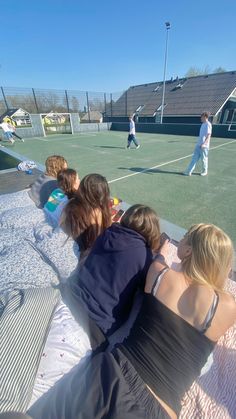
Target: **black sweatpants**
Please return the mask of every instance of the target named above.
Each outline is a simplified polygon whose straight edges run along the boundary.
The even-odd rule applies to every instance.
[[[19,136],[13,131],[12,134],[13,136],[21,140],[22,138]]]
[[[169,416],[158,402],[152,395],[132,365],[124,355],[118,349],[114,351],[114,356],[111,352],[100,353],[94,356],[90,360],[82,362],[63,378],[45,395],[40,398],[31,408],[28,413],[35,419],[167,419]]]

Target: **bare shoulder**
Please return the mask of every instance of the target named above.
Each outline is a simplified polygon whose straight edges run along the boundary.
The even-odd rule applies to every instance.
[[[219,292],[219,302],[214,316],[211,324],[209,328],[205,333],[208,338],[215,342],[216,342],[225,334],[227,330],[233,326],[236,321],[236,303],[234,298],[232,294],[228,293],[221,291],[223,292]]]
[[[222,306],[222,308],[226,309],[227,307],[227,311],[229,315],[232,314],[235,318],[236,321],[236,302],[234,296],[230,293],[220,293],[219,298],[220,296],[220,302]]]
[[[219,294],[219,302],[218,307],[215,318],[215,321],[219,328],[219,331],[222,326],[222,334],[236,322],[236,303],[234,298],[232,294],[223,292]]]
[[[158,275],[162,270],[166,268],[166,266],[156,260],[151,265],[147,274],[145,286],[145,292],[150,293],[152,289],[154,282]]]
[[[220,302],[225,306],[226,304],[228,308],[234,310],[232,311],[236,310],[236,301],[234,296],[229,292],[222,292],[219,294]]]

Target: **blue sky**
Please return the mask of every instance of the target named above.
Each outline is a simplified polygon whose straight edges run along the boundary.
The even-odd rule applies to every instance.
[[[208,65],[213,69],[221,65],[228,70],[236,69],[236,56],[235,52],[236,28],[235,22],[236,10],[236,1],[210,0],[162,0],[118,0],[102,0],[98,1],[90,0],[47,0],[42,1],[36,0],[1,0],[0,23],[1,43],[0,56],[0,85],[7,86],[58,88],[114,92],[122,90],[131,85],[162,80],[165,42],[165,21],[170,21],[172,25],[170,33],[167,77],[184,75],[190,66],[204,67]]]

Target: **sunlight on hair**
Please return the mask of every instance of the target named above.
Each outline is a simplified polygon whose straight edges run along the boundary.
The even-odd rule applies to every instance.
[[[227,279],[233,263],[233,255],[234,253],[232,241],[224,231],[212,224],[197,224],[192,226],[186,234],[185,237],[189,246],[191,246],[191,255],[187,257],[182,261],[183,271],[184,275],[193,282],[200,284],[209,286],[216,290],[222,290],[224,287],[226,279]]]

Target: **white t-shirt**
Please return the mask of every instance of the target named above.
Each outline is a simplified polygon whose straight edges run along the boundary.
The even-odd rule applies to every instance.
[[[9,132],[10,130],[8,123],[4,122],[0,124],[0,125],[4,132]]]
[[[135,124],[133,120],[131,120],[130,123],[130,129],[129,133],[135,135]]]
[[[11,132],[15,132],[16,130],[16,129],[13,125],[9,124],[8,127]]]
[[[205,121],[207,122],[202,123],[200,130],[199,137],[197,145],[201,146],[205,141],[208,134],[211,136],[212,130],[212,126],[210,122],[209,121]],[[208,143],[204,147],[209,149],[210,145],[210,139],[209,137]]]

